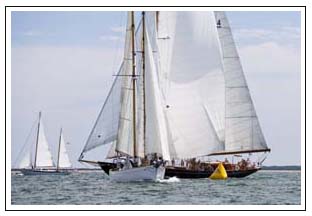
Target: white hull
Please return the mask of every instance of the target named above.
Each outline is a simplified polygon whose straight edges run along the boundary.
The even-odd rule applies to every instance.
[[[110,174],[110,179],[117,182],[126,182],[145,181],[155,181],[164,179],[165,172],[165,168],[164,166],[160,166],[157,168],[153,166],[149,166],[145,167],[139,167],[116,171],[110,171],[109,176]]]

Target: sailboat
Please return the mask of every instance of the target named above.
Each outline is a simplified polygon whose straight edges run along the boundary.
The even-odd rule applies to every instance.
[[[142,13],[142,18],[135,32],[133,22],[128,23],[124,60],[102,109],[78,161],[99,165],[106,173],[110,173],[114,170],[120,170],[120,160],[128,160],[138,158],[143,161],[154,154],[161,155],[163,161],[167,161],[165,176],[169,177],[174,176],[182,178],[208,178],[220,163],[203,162],[197,163],[195,159],[205,157],[211,157],[219,155],[236,155],[269,152],[251,97],[228,21],[225,12],[200,11],[194,12],[187,12],[151,11]],[[258,171],[263,160],[257,166],[247,167],[243,169],[236,164],[224,164],[229,177],[243,177]],[[171,161],[175,160],[186,161],[185,165],[177,167]],[[86,159],[93,153],[98,153],[98,159]],[[131,67],[137,69],[135,74],[129,74]],[[134,35],[136,35],[136,50],[134,46]],[[189,166],[192,162],[196,162],[193,166]]]
[[[248,154],[263,152],[270,152],[262,132],[240,61],[226,13],[221,11],[214,12],[153,12],[156,25],[158,52],[162,77],[164,85],[164,93],[166,102],[170,107],[167,111],[167,116],[172,139],[171,157],[178,159],[192,159],[186,161],[194,163],[194,158],[205,156],[211,157],[225,155],[240,156],[244,154]],[[201,178],[210,176],[220,163],[204,162],[195,163],[193,167],[167,167],[166,176],[176,176],[180,178]],[[255,164],[247,163],[248,159],[235,164],[227,162],[223,163],[230,177],[245,177],[259,170],[264,159]]]
[[[162,131],[162,125],[165,124],[160,107],[160,93],[156,81],[155,65],[152,56],[152,51],[146,29],[144,19],[140,25],[140,30],[135,30],[134,16],[134,12],[128,12],[128,21],[126,31],[126,35],[124,57],[122,64],[107,98],[92,130],[85,146],[79,158],[80,162],[100,165],[107,174],[109,174],[111,180],[123,182],[132,181],[156,181],[164,178],[165,171],[164,162],[170,160],[166,137],[166,131]],[[86,159],[86,155],[96,148],[102,146],[106,147],[106,156],[102,156],[102,160]],[[147,139],[146,135],[148,130],[153,130],[158,135],[157,139]]]
[[[70,163],[67,156],[62,136],[61,132],[60,141],[58,154],[57,169],[55,166],[49,146],[48,142],[45,135],[44,128],[41,116],[41,112],[39,112],[39,117],[37,125],[36,136],[35,140],[34,145],[28,146],[24,155],[19,165],[20,170],[23,175],[33,175],[56,174],[62,174],[59,168],[63,166],[69,167]]]

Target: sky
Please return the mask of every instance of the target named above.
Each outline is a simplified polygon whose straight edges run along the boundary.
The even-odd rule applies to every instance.
[[[70,156],[74,166],[81,166],[77,160],[90,132],[107,94],[121,61],[124,42],[124,28],[126,21],[126,12],[52,12],[16,11],[11,13],[11,46],[12,108],[12,163],[14,164],[37,117],[39,111],[43,111],[43,119],[46,135],[51,147],[53,155],[57,155],[58,136],[60,127],[62,127]],[[300,52],[300,12],[257,12],[227,12],[251,94],[267,144],[272,150],[264,164],[269,165],[300,165],[301,141],[300,137],[301,117]]]

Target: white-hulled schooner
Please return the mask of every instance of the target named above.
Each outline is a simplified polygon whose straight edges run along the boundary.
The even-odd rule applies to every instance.
[[[56,167],[53,160],[49,145],[45,135],[44,128],[41,116],[41,112],[39,112],[39,115],[35,137],[35,141],[30,143],[32,145],[28,146],[26,141],[26,144],[19,155],[24,154],[17,168],[25,175],[31,175],[54,174],[67,174],[67,172],[63,172],[63,170],[71,167],[71,163],[68,157],[63,136],[62,129],[61,130],[59,140],[57,160]]]
[[[129,12],[126,34],[124,57],[122,64],[107,98],[98,117],[79,159],[80,162],[95,163],[99,163],[104,170],[108,167],[105,173],[109,174],[111,179],[118,181],[154,181],[164,178],[165,170],[163,162],[170,159],[166,135],[164,114],[161,105],[161,98],[159,86],[157,86],[157,76],[151,47],[145,26],[145,19],[143,19],[138,30],[135,29],[134,18],[134,12]],[[112,158],[115,160],[111,163],[85,159],[85,154],[92,151],[101,146],[106,147],[106,158]],[[147,139],[146,135],[149,128],[157,134],[157,140]]]
[[[129,166],[120,167],[120,160],[130,161],[141,158],[142,164],[135,166],[148,167],[145,159],[156,159],[160,155],[163,160],[196,158],[204,156],[266,152],[270,151],[266,144],[244,75],[228,21],[224,12],[143,12],[142,20],[134,33],[133,11],[128,23],[124,59],[113,85],[98,118],[79,159],[80,161],[99,164],[106,173],[113,168],[118,174],[122,170],[130,170]],[[208,177],[213,171],[200,168],[176,167],[172,165],[166,168],[166,175],[191,178]],[[259,166],[246,169],[241,169],[231,163],[228,169],[229,177],[239,177],[248,175],[258,170]],[[86,153],[101,152],[98,159],[86,159]],[[110,158],[110,162],[102,160]]]

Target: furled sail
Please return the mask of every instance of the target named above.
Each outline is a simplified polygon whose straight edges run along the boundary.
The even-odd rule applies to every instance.
[[[247,84],[236,48],[234,40],[231,31],[229,23],[224,12],[215,12],[216,25],[217,27],[222,53],[224,75],[225,81],[225,102],[226,100],[225,109],[225,150],[220,154],[235,152],[246,152],[269,151],[260,126]]]
[[[221,70],[222,66],[220,50],[218,45],[217,32],[215,26],[215,20],[213,12],[159,12],[158,16],[157,27],[157,44],[159,57],[158,78],[165,103],[166,115],[168,126],[169,145],[175,150],[170,153],[172,157],[182,158],[202,156],[215,151],[221,151],[224,147],[224,78]]]
[[[59,157],[59,167],[63,168],[67,168],[71,167],[71,162],[70,162],[66,148],[66,144],[64,138],[63,132],[61,132],[60,142]]]
[[[52,158],[52,155],[49,148],[49,144],[48,143],[45,135],[43,123],[41,119],[40,120],[39,128],[38,141],[37,154],[36,167],[43,167],[50,166],[54,166]]]

